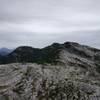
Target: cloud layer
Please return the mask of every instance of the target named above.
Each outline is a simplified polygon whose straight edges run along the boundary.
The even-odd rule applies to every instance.
[[[99,40],[100,34],[100,0],[52,0],[0,0],[0,47],[9,47],[11,48],[16,47],[22,45],[28,45],[36,47],[43,47],[50,44],[54,42],[59,42],[61,43],[67,41],[73,41],[92,46],[99,48],[100,48],[100,38]]]

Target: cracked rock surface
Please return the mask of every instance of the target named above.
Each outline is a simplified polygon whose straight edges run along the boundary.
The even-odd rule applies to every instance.
[[[96,76],[92,75],[90,70],[85,70],[85,69],[80,67],[78,68],[74,67],[76,66],[59,65],[53,66],[55,65],[40,65],[28,63],[27,64],[23,64],[15,63],[16,64],[0,65],[0,100],[99,100],[100,98],[100,80],[100,74],[96,72],[94,71],[96,70],[92,70],[92,74],[93,73],[95,72]]]

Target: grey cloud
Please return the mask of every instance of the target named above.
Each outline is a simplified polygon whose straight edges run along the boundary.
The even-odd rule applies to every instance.
[[[89,0],[85,1],[81,0],[61,0],[63,1],[59,0],[29,0],[31,1],[27,0],[0,0],[0,15],[1,20],[14,20],[14,19],[16,20],[32,18],[40,16],[51,17],[56,18],[67,17],[69,15],[74,15],[76,12],[76,14],[81,12],[90,14],[93,13],[98,14],[100,8],[99,3],[100,5],[100,1],[98,0]]]
[[[72,41],[87,45],[98,48],[100,48],[100,41],[99,36],[100,38],[99,30],[98,32],[96,31],[92,32],[94,31],[90,32],[92,31],[88,32],[82,32],[84,33],[77,32],[66,34],[67,33],[63,34],[49,34],[47,35],[43,34],[39,35],[41,34],[25,33],[20,33],[22,34],[17,33],[13,34],[14,33],[9,33],[9,36],[8,34],[7,36],[8,33],[4,33],[1,35],[0,33],[0,37],[3,37],[1,38],[0,39],[0,46],[4,47],[2,46],[4,46],[12,48],[14,48],[18,46],[25,45],[36,47],[42,48],[53,43],[53,42],[57,42],[62,43],[66,41]],[[2,35],[5,34],[6,34],[6,35]]]
[[[0,0],[0,46],[12,47],[16,47],[20,45],[31,45],[37,47],[43,47],[50,44],[54,42],[59,42],[61,43],[67,41],[74,41],[96,47],[100,48],[100,39],[99,41],[100,33],[100,0]]]

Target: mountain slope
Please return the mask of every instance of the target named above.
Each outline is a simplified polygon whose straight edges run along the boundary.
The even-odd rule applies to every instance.
[[[22,46],[17,48],[3,59],[3,62],[1,59],[2,64],[5,63],[10,63],[23,62],[21,63],[25,62],[23,63],[27,62],[25,63],[29,62],[34,63],[44,64],[48,63],[53,64],[58,64],[56,63],[61,62],[60,59],[60,55],[62,51],[66,51],[64,52],[68,53],[81,57],[85,59],[85,58],[89,60],[96,61],[94,62],[99,62],[100,60],[100,50],[86,46],[78,44],[78,43],[71,42],[67,42],[63,44],[55,43],[49,46],[42,49],[34,48],[26,46]]]
[[[59,55],[61,47],[60,46],[62,45],[58,44],[55,43],[50,46],[46,47],[42,49],[39,49],[26,46],[22,46],[15,49],[15,50],[5,57],[6,61],[5,59],[5,63],[10,63],[23,62],[21,63],[25,62],[23,63],[27,62],[25,63],[29,62],[34,63],[32,62],[42,64],[46,63],[50,63],[50,64],[54,63],[54,64],[58,61],[56,61],[58,57],[59,59]]]
[[[9,62],[6,63],[8,63],[15,62],[11,64],[1,65],[0,66],[0,100],[99,100],[100,98],[100,50],[86,46],[78,44],[78,43],[71,42],[67,42],[63,44],[61,44],[55,43],[45,48],[41,49],[37,49],[30,47],[20,47],[16,49],[11,53],[8,56],[7,60],[3,62],[6,62],[9,57]],[[27,62],[25,63],[15,63],[17,62]],[[32,62],[33,63],[28,63],[28,62]]]

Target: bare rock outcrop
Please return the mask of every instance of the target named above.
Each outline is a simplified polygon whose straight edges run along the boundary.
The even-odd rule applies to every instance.
[[[69,42],[68,42],[61,45],[56,43],[51,46],[48,47],[43,49],[43,51],[39,50],[42,52],[44,59],[38,59],[46,63],[41,64],[35,63],[29,63],[25,62],[21,63],[14,63],[2,65],[0,65],[0,100],[100,100],[100,50],[86,46],[81,45],[77,43]],[[29,51],[31,49],[30,55],[31,53],[33,53],[33,49],[29,47]],[[51,56],[46,61],[45,57],[49,57],[50,54]],[[51,63],[51,61],[56,61],[58,62],[56,63]],[[54,54],[54,59],[52,60],[51,59]],[[27,50],[25,50],[24,53],[27,53]],[[22,48],[21,51],[22,53]],[[46,55],[49,54],[48,56]]]

